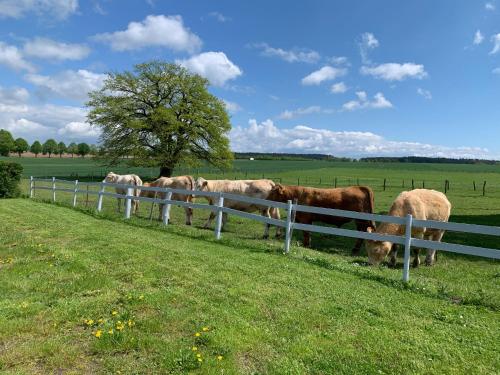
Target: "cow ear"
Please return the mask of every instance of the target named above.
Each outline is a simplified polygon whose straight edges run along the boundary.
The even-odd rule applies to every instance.
[[[205,187],[208,185],[208,181],[206,180],[204,180],[202,186]]]
[[[373,228],[372,227],[368,227],[367,230],[368,233],[373,233]]]

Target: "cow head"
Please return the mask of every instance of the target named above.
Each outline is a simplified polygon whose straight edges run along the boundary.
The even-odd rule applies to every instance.
[[[198,177],[195,182],[195,190],[202,191],[207,191],[208,187],[208,181],[205,179],[201,177]]]
[[[119,175],[118,175],[113,172],[109,172],[106,176],[103,182],[114,183],[118,180]]]
[[[380,241],[366,240],[365,245],[370,265],[377,265],[384,260],[384,259],[390,252],[392,247],[392,243],[385,241]],[[367,233],[372,233],[373,229],[371,227],[367,228]]]
[[[267,198],[268,200],[277,201],[286,201],[285,190],[286,190],[284,186],[280,184],[275,184],[277,185],[273,186]]]

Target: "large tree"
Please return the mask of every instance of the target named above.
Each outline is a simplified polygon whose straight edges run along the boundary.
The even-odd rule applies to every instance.
[[[90,93],[88,121],[101,129],[101,156],[111,165],[120,163],[125,158],[130,165],[145,166],[160,166],[160,176],[170,176],[177,165],[182,164],[192,166],[197,165],[204,161],[221,168],[228,167],[233,159],[227,135],[231,126],[223,101],[208,92],[208,81],[200,76],[189,72],[181,66],[157,61],[136,65],[133,72],[113,73],[109,74],[102,89]]]
[[[38,153],[39,155],[42,151],[42,147],[41,143],[37,140],[35,141],[34,141],[30,148],[30,150],[34,155],[35,153],[35,157],[38,157]]]
[[[57,146],[58,150],[59,151],[57,151],[61,159],[62,157],[62,155],[67,152],[67,147],[63,141],[59,142]]]
[[[0,156],[9,156],[9,152],[13,150],[15,145],[14,140],[10,132],[6,130],[2,129],[0,129]]]
[[[14,151],[18,153],[19,157],[21,157],[22,153],[23,153],[29,150],[29,145],[27,141],[25,139],[21,138],[17,138],[14,143]]]
[[[67,149],[67,152],[71,154],[72,158],[74,157],[75,156],[73,155],[78,153],[78,147],[76,143],[75,142],[71,142],[73,143],[70,143]]]
[[[43,154],[48,154],[50,159],[52,154],[57,153],[58,151],[58,147],[57,142],[53,139],[49,139],[43,144],[42,148]]]
[[[82,158],[89,154],[91,150],[89,145],[86,143],[79,143],[77,147],[77,152]]]

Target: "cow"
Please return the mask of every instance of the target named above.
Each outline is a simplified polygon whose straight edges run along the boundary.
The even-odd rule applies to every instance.
[[[115,174],[114,172],[109,172],[103,181],[109,183],[129,185],[142,186],[143,183],[139,176],[134,174],[124,175]],[[127,194],[127,188],[115,187],[116,194],[125,195]],[[139,201],[134,199],[132,202],[132,212],[135,213],[137,212],[139,205]],[[134,188],[133,195],[138,198],[140,194],[140,190]],[[117,198],[118,212],[120,212],[121,204],[121,198]]]
[[[424,189],[417,189],[410,191],[405,191],[399,194],[391,206],[389,215],[394,216],[404,217],[410,213],[414,219],[423,220],[430,220],[447,222],[449,218],[451,210],[451,204],[443,193],[434,190]],[[365,243],[370,264],[377,265],[391,252],[391,265],[396,266],[397,247],[390,242],[386,241],[374,241],[370,240]],[[412,230],[412,236],[421,239],[425,239],[435,241],[441,241],[445,231],[431,228],[420,228],[414,227]],[[381,223],[375,233],[404,236],[406,226],[392,223]],[[435,259],[436,250],[428,249],[425,261],[425,264],[430,266],[434,263]],[[418,267],[420,263],[419,253],[420,249],[414,249],[414,255],[413,266]]]
[[[273,181],[268,179],[250,180],[209,180],[199,177],[196,181],[196,190],[200,191],[215,192],[220,192],[246,196],[255,198],[266,199],[270,191],[276,185]],[[228,199],[224,199],[224,207],[246,212],[250,212],[259,211],[264,216],[280,220],[279,208],[277,208]],[[208,228],[215,217],[215,213],[211,212],[209,217],[203,228]],[[208,201],[210,205],[215,205],[217,197],[205,197]],[[270,224],[265,224],[264,238],[268,238]],[[222,229],[227,221],[227,213],[223,213]],[[280,227],[276,228],[276,237],[279,237],[281,232]]]
[[[267,199],[280,202],[295,201],[301,205],[353,211],[368,213],[373,213],[374,205],[373,191],[369,187],[361,186],[357,186],[341,188],[324,189],[300,186],[294,186],[277,184],[271,190]],[[305,224],[312,224],[314,220],[335,225],[339,227],[353,220],[350,218],[302,212],[297,211],[295,218],[295,222]],[[376,228],[373,221],[354,219],[356,225],[357,231],[367,231],[369,227]],[[308,248],[311,245],[310,232],[303,230],[303,245]],[[358,255],[363,241],[362,239],[358,239],[352,251],[352,255]]]
[[[193,176],[178,176],[176,177],[161,177],[150,183],[145,183],[144,186],[189,190],[194,190],[195,184]],[[166,192],[158,192],[147,190],[141,190],[140,195],[144,197],[164,199],[166,198]],[[173,193],[171,199],[176,201],[193,202],[193,195],[189,194],[183,194]],[[192,225],[193,208],[185,207],[186,221],[186,225]],[[159,220],[162,220],[163,204],[159,204]]]

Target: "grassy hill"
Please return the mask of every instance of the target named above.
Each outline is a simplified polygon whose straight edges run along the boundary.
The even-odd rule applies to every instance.
[[[289,257],[281,254],[281,242],[260,240],[261,227],[252,226],[248,229],[245,221],[233,219],[220,242],[214,241],[212,232],[198,229],[199,220],[193,228],[173,224],[166,228],[135,218],[128,223],[110,214],[101,215],[23,199],[0,201],[0,294],[5,297],[0,300],[0,372],[5,373],[222,373],[357,374],[446,373],[495,373],[500,367],[498,352],[500,306],[499,263],[469,257],[441,254],[437,266],[411,271],[412,283],[403,286],[400,270],[363,267],[362,258],[352,259],[339,250],[323,253],[294,246]],[[176,211],[173,218],[179,223],[180,213]]]

